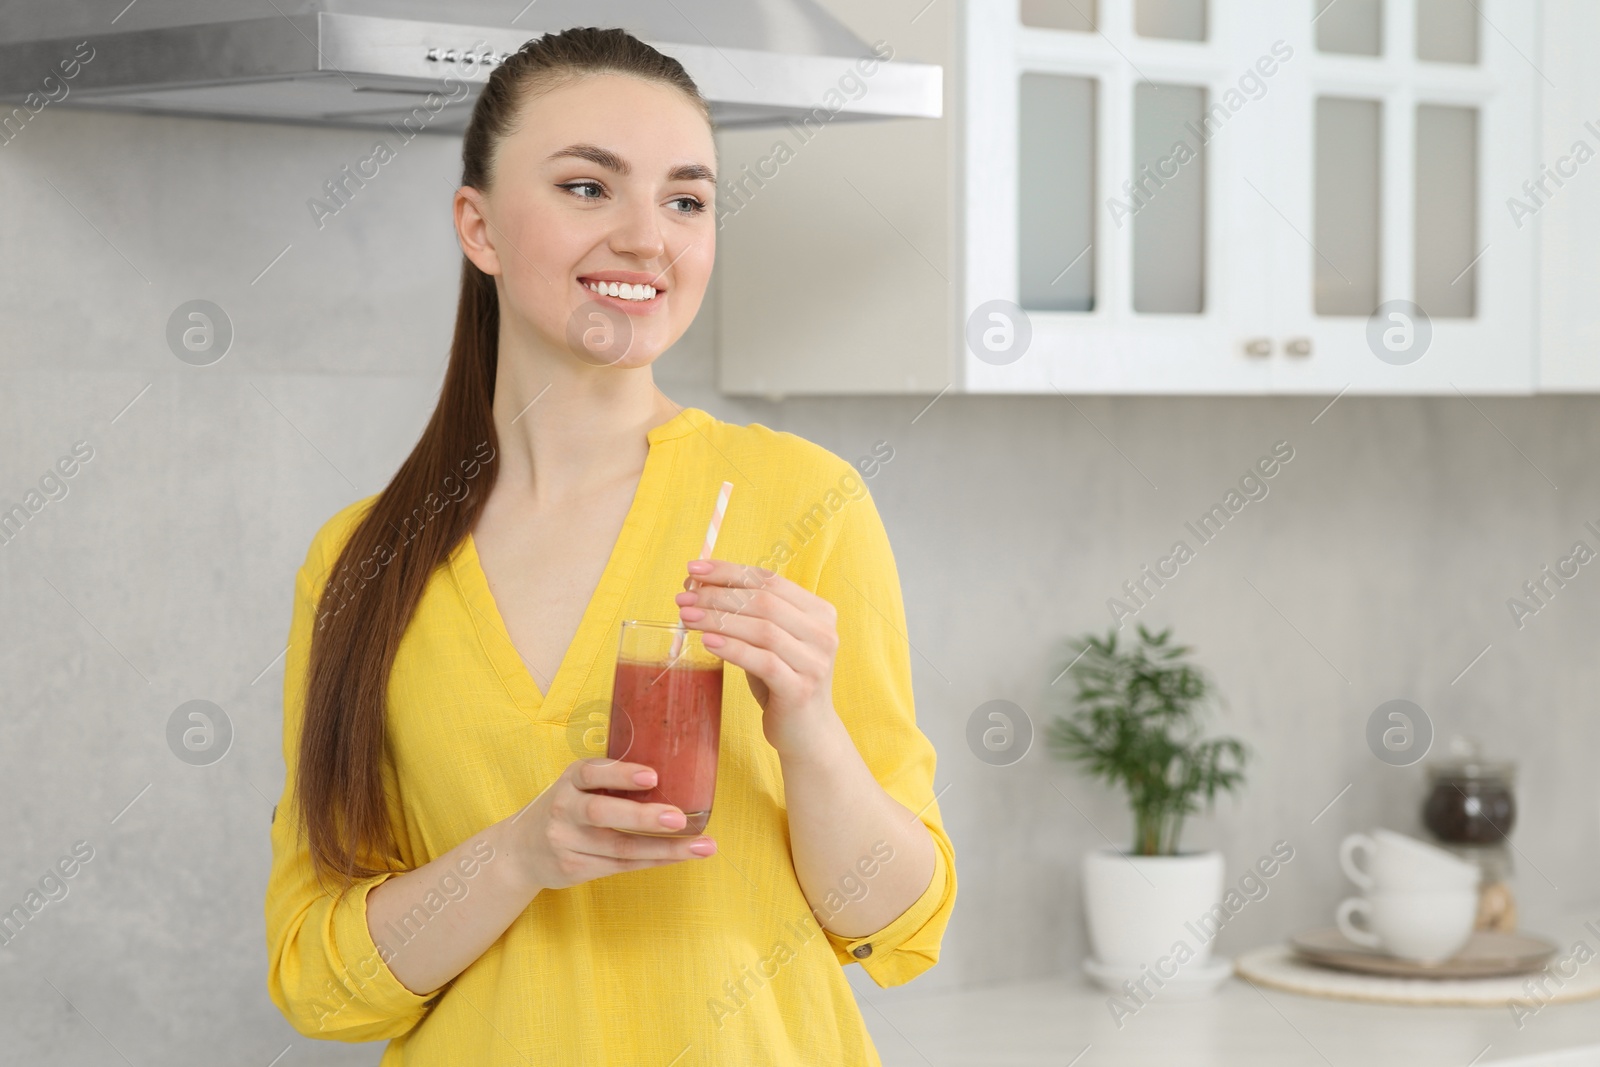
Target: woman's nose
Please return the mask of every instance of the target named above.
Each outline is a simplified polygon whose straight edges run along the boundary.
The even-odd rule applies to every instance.
[[[626,208],[617,218],[610,240],[611,250],[619,254],[626,254],[647,261],[663,255],[665,247],[654,204],[641,202]]]

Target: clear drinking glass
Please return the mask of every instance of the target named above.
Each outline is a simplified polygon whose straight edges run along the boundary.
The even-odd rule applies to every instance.
[[[703,646],[700,631],[682,628],[674,623],[628,620],[622,623],[615,673],[606,758],[642,764],[656,770],[657,785],[647,790],[595,790],[601,794],[675,806],[684,812],[687,821],[683,830],[650,832],[654,836],[699,836],[708,824],[714,794],[720,738],[723,661]]]

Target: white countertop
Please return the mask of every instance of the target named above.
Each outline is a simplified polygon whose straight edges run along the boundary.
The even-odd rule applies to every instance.
[[[1532,1061],[1525,1066],[1600,1067],[1600,1000],[1547,1006],[1518,1030],[1508,1008],[1404,1008],[1316,998],[1262,989],[1234,977],[1209,998],[1163,1003],[1158,997],[1118,1029],[1106,1007],[1106,994],[1086,981],[1059,979],[908,998],[877,1009],[863,996],[862,1010],[885,1067],[1137,1067],[1174,1064],[1227,1067],[1250,1064],[1385,1067],[1483,1067],[1526,1057],[1584,1049],[1582,1054]]]
[[[1106,994],[1082,981],[1053,980],[910,998],[875,1009],[864,996],[863,1012],[885,1067],[1134,1067],[1272,1065],[1391,1067],[1462,1067],[1519,1062],[1518,1057],[1584,1049],[1566,1058],[1534,1060],[1525,1067],[1600,1067],[1600,1001],[1549,1005],[1518,1030],[1507,1008],[1432,1008],[1367,1005],[1258,989],[1234,977],[1207,999],[1163,1003],[1157,998],[1118,1029],[1106,1007]]]
[[[1077,976],[918,995],[914,984],[894,991],[857,986],[858,1002],[886,1067],[1232,1067],[1307,1065],[1318,1067],[1483,1067],[1492,1063],[1528,1067],[1600,1067],[1600,1000],[1547,1004],[1519,1027],[1509,1007],[1457,1008],[1376,1005],[1309,997],[1255,986],[1233,976],[1210,996],[1192,1000],[1154,998],[1119,1028],[1107,1005],[1108,993]],[[1600,953],[1600,944],[1574,919],[1543,927],[1564,956],[1580,938]],[[1600,956],[1584,966],[1600,967]]]

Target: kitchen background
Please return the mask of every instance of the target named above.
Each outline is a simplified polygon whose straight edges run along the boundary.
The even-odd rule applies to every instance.
[[[459,164],[456,138],[419,136],[319,230],[306,204],[341,167],[368,153],[370,132],[48,108],[0,150],[1,351],[0,503],[9,508],[76,447],[81,464],[66,488],[0,550],[0,815],[0,905],[11,906],[80,838],[95,858],[0,957],[5,1044],[34,1064],[104,1061],[107,1040],[140,1063],[266,1063],[293,1039],[297,1062],[372,1063],[372,1050],[299,1040],[266,997],[262,918],[269,814],[281,787],[281,659],[295,571],[317,526],[345,503],[380,489],[420,430],[434,400],[452,325],[459,262],[448,207]],[[1515,891],[1530,920],[1600,898],[1596,614],[1600,577],[1587,566],[1520,628],[1506,603],[1600,524],[1600,401],[1592,396],[1168,396],[981,396],[926,387],[904,395],[754,399],[719,392],[717,326],[730,266],[725,259],[694,329],[656,365],[659,386],[679,403],[797,433],[853,461],[886,441],[894,455],[869,482],[896,551],[909,619],[920,724],[937,747],[941,810],[957,851],[961,893],[938,966],[909,987],[880,991],[854,973],[856,987],[876,1001],[1077,971],[1085,946],[1077,871],[1084,852],[1131,833],[1123,801],[1051,759],[1040,735],[1019,763],[992,767],[968,749],[968,718],[990,699],[1020,704],[1039,733],[1065,702],[1063,639],[1112,625],[1106,604],[1281,441],[1294,458],[1135,618],[1192,644],[1229,703],[1217,725],[1255,748],[1246,791],[1188,826],[1186,844],[1224,850],[1230,880],[1284,839],[1295,858],[1220,936],[1223,956],[1323,923],[1346,890],[1334,853],[1343,834],[1376,825],[1417,832],[1424,770],[1377,761],[1364,736],[1372,709],[1397,696],[1424,707],[1442,745],[1458,731],[1519,764]],[[884,209],[873,243],[910,242],[947,264],[961,236],[948,215],[916,212],[917,198],[953,175],[909,171],[879,157],[848,175]],[[201,297],[222,306],[234,326],[231,352],[207,368],[179,363],[164,336],[174,307]],[[165,730],[174,707],[193,698],[216,701],[233,722],[229,756],[202,768],[172,758]],[[827,278],[787,272],[770,249],[760,278],[828,332]],[[758,230],[808,178],[799,161],[727,224]],[[1539,220],[1546,235],[1592,222],[1600,185],[1553,201]],[[899,57],[944,62],[953,26],[913,30]],[[723,136],[723,174],[762,154],[764,135]],[[871,40],[871,16],[834,11]]]

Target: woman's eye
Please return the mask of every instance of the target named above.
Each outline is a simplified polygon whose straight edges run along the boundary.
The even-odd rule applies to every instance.
[[[605,191],[599,183],[588,180],[560,184],[558,187],[568,191],[578,199],[600,200],[604,197]],[[678,209],[679,213],[689,216],[697,215],[707,210],[707,205],[696,197],[685,195],[671,199],[668,203],[689,205]],[[594,195],[589,195],[586,191],[592,191]]]

